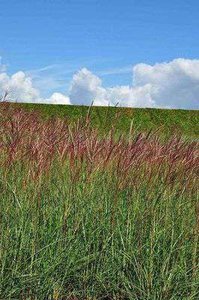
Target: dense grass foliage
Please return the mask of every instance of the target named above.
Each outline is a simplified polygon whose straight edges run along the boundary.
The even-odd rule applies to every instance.
[[[186,136],[188,138],[198,138],[199,134],[199,111],[155,109],[145,108],[147,109],[135,108],[103,107],[93,107],[90,109],[91,125],[103,133],[107,133],[113,126],[115,134],[127,133],[128,135],[130,124],[131,124],[140,131],[156,130],[163,135],[168,137],[174,133]],[[67,119],[70,122],[75,122],[82,117],[86,117],[88,111],[88,107],[84,106],[57,105],[21,103],[14,103],[14,107],[21,107],[31,111],[39,111],[43,118],[56,117]]]
[[[199,156],[198,142],[185,140],[175,135],[166,140],[151,132],[139,133],[131,126],[127,137],[115,135],[113,129],[103,136],[90,123],[90,114],[85,118],[71,124],[65,120],[57,118],[44,120],[35,112],[26,112],[4,102],[0,107],[0,128],[1,132],[0,149],[0,159],[1,227],[0,264],[1,282],[0,299],[24,299],[39,300],[54,299],[136,299],[140,300],[181,299],[195,300],[199,298],[199,204],[197,192]]]

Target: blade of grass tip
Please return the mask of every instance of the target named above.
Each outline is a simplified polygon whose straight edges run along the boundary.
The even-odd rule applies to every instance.
[[[147,134],[145,140],[146,138],[146,140],[150,138],[148,137],[150,137],[152,132],[152,128],[150,128]]]
[[[99,111],[100,109],[100,107],[98,107],[96,109],[96,113],[100,124],[99,124],[101,128],[102,124],[102,119]]]
[[[134,126],[134,130],[135,134],[139,134],[141,132],[139,130],[141,126],[141,124],[137,125],[135,128]]]
[[[3,96],[1,97],[0,101],[2,102],[6,102],[8,100],[6,99],[8,95],[8,91],[5,91]]]
[[[131,139],[133,127],[134,121],[134,119],[132,119],[130,123],[129,136],[129,144]]]
[[[106,110],[105,123],[105,127],[107,127],[107,122],[110,121],[109,118],[110,104],[109,102]]]
[[[91,111],[94,101],[92,101],[88,109],[86,117],[86,123],[87,125],[91,114]]]
[[[117,114],[117,113],[114,115],[115,123],[115,125],[118,119]],[[119,104],[119,102],[117,102],[114,106],[114,108],[117,108]],[[114,124],[113,126],[115,126]]]

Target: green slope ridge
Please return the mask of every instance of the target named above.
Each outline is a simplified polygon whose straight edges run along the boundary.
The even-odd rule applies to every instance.
[[[199,110],[176,110],[162,109],[140,108],[129,108],[107,107],[90,107],[90,114],[92,125],[104,133],[109,131],[113,126],[117,133],[128,133],[131,125],[139,131],[158,130],[161,134],[168,135],[175,133],[181,134],[186,137],[198,138],[199,134]],[[40,112],[41,116],[45,118],[58,117],[65,118],[72,122],[82,117],[84,118],[88,113],[89,108],[85,106],[58,105],[42,104],[18,103],[13,103],[14,106],[23,108],[27,110],[35,111],[36,110]]]

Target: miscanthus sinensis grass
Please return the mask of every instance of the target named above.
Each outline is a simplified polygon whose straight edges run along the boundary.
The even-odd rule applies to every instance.
[[[80,120],[72,126],[59,119],[42,121],[37,114],[24,112],[20,109],[13,109],[6,103],[1,107],[0,176],[1,211],[0,215],[1,229],[0,262],[1,284],[0,299],[126,299],[199,299],[199,251],[198,247],[199,225],[199,204],[197,190],[198,176],[198,145],[196,141],[189,142],[178,136],[174,136],[164,142],[152,132],[137,134],[131,129],[128,139],[122,136],[115,138],[113,129],[106,136],[102,136],[89,125],[89,116],[86,120]]]

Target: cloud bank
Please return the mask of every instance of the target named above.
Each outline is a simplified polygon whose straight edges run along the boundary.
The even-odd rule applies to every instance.
[[[6,72],[0,73],[0,95],[3,97],[5,93],[8,93],[7,100],[12,101],[20,102],[41,103],[63,104],[70,104],[70,101],[68,97],[60,93],[53,93],[50,98],[42,98],[39,91],[35,88],[34,88],[31,77],[26,76],[25,72],[20,71],[10,76],[5,73]]]
[[[106,88],[104,87],[100,78],[87,69],[83,68],[73,75],[67,96],[58,92],[54,93],[48,98],[41,97],[39,90],[34,87],[31,77],[21,71],[9,76],[4,70],[0,68],[0,95],[8,91],[9,95],[9,99],[13,101],[41,103],[64,104],[89,105],[93,102],[93,105],[105,106],[107,105],[114,106],[116,105],[124,107],[149,107],[170,108],[193,109],[199,109],[199,60],[184,59],[180,58],[170,62],[160,63],[152,65],[140,63],[132,67],[132,84],[127,86],[118,86]]]

